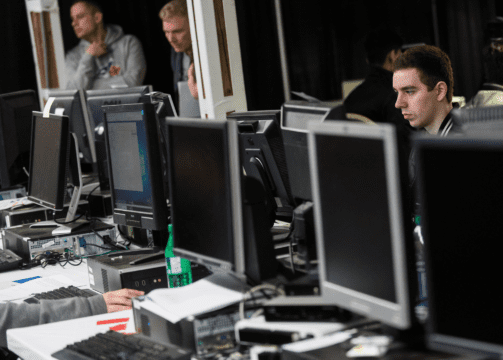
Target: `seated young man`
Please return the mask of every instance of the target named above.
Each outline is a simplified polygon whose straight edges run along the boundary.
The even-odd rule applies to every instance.
[[[450,60],[446,53],[437,47],[428,45],[422,45],[406,50],[395,62],[393,68],[393,88],[397,94],[395,107],[401,110],[404,117],[413,128],[426,130],[430,134],[443,136],[456,132],[450,114],[453,107],[452,102],[454,78]]]

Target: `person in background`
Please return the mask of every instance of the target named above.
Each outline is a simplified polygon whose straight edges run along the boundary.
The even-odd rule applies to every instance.
[[[159,12],[159,17],[162,21],[162,25],[164,33],[172,48],[171,55],[171,65],[173,73],[173,77],[175,93],[178,95],[178,81],[188,81],[189,88],[192,95],[195,99],[198,99],[198,93],[194,67],[192,45],[186,0],[172,0],[165,5]]]
[[[103,12],[100,6],[92,0],[76,0],[71,7],[70,14],[75,35],[80,39],[79,44],[68,52],[65,59],[67,81],[66,89],[104,89],[116,87],[138,86],[142,84],[146,73],[146,61],[140,41],[134,35],[125,35],[121,27],[117,25],[109,25],[105,26]]]
[[[503,18],[498,18],[498,20],[488,24],[489,29],[488,43],[483,49],[482,53],[484,69],[485,81],[478,93],[466,104],[465,108],[469,108],[491,106],[503,105]]]
[[[122,289],[116,291],[108,292],[102,295],[98,295],[87,298],[76,297],[67,299],[55,300],[41,300],[39,304],[33,304],[23,303],[19,304],[10,302],[4,303],[0,303],[0,347],[7,347],[6,331],[9,329],[25,327],[66,320],[101,314],[126,310],[131,309],[132,303],[131,298],[144,295],[143,291],[128,289]]]
[[[345,110],[349,113],[354,113],[362,115],[377,123],[391,123],[401,127],[408,126],[400,111],[395,108],[396,95],[392,88],[393,70],[393,63],[401,54],[401,48],[403,44],[402,38],[392,29],[385,27],[380,27],[368,33],[365,39],[364,45],[367,58],[367,62],[370,66],[370,71],[363,83],[354,89],[344,101]]]

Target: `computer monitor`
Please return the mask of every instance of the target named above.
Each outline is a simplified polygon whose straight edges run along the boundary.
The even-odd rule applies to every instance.
[[[264,211],[260,204],[260,183],[243,176],[239,159],[237,125],[236,121],[166,118],[165,129],[168,147],[168,165],[171,211],[171,221],[173,228],[174,250],[175,254],[206,266],[215,272],[229,274],[242,279],[246,278],[256,282],[274,276],[276,270],[273,245],[269,229],[265,227]]]
[[[93,129],[104,121],[102,105],[119,105],[141,103],[144,96],[148,93],[152,92],[152,85],[145,85],[143,86],[112,89],[92,90],[86,90],[85,92],[88,110],[90,117],[91,125]]]
[[[148,103],[146,94],[152,92],[152,85],[145,85],[143,86],[112,89],[92,90],[86,90],[85,94],[91,127],[93,130],[93,138],[96,150],[96,169],[98,173],[100,185],[100,190],[107,191],[110,189],[110,180],[109,176],[105,141],[103,137],[104,131],[104,127],[103,123],[104,119],[102,106],[113,105],[143,103]]]
[[[414,141],[417,156],[418,182],[418,191],[421,201],[421,224],[425,253],[428,299],[427,347],[454,353],[473,353],[483,358],[501,358],[503,354],[502,322],[503,314],[502,304],[503,299],[496,280],[501,270],[501,240],[503,236],[503,226],[500,219],[503,215],[503,189],[501,185],[503,178],[503,137],[492,133],[454,138],[421,138]]]
[[[309,163],[307,145],[307,124],[311,121],[322,122],[327,114],[333,108],[332,104],[301,101],[288,101],[282,105],[281,114],[281,127],[286,159],[292,195],[297,206],[304,201],[312,201],[311,186],[311,181],[309,173]]]
[[[231,113],[227,118],[238,122],[239,143],[241,163],[246,174],[260,181],[264,187],[273,211],[273,221],[275,214],[278,218],[291,220],[294,204],[289,181],[284,148],[280,126],[281,110],[269,110],[267,111],[255,111]]]
[[[49,90],[49,97],[55,98],[50,108],[50,113],[68,116],[70,121],[70,131],[76,134],[79,144],[81,163],[91,165],[96,163],[96,151],[94,141],[94,128],[91,123],[86,103],[85,94],[83,90]]]
[[[67,188],[68,176],[74,188],[64,226],[60,226],[55,222],[51,221],[32,224],[31,227],[57,227],[52,231],[53,235],[70,233],[74,229],[83,226],[86,222],[72,222],[75,218],[82,187],[82,177],[78,155],[78,142],[75,135],[69,132],[69,116],[49,114],[45,118],[42,112],[33,112],[30,155],[30,175],[28,185],[28,199],[41,206],[57,211],[63,210]]]
[[[342,121],[309,124],[309,148],[315,212],[315,225],[318,254],[321,295],[326,302],[382,322],[396,329],[409,329],[414,321],[413,305],[417,291],[417,283],[410,214],[407,204],[407,164],[398,152],[398,138],[394,125],[386,124],[375,126]]]
[[[167,204],[164,190],[161,151],[159,143],[158,125],[153,104],[129,104],[125,105],[104,106],[106,151],[107,149],[114,223],[151,230],[167,230]]]
[[[477,127],[481,125],[488,124],[485,126],[490,126],[499,123],[503,123],[503,106],[487,106],[489,107],[467,108],[458,108],[451,110],[452,120],[457,126],[461,127],[462,131],[466,131]]]
[[[0,95],[0,188],[4,189],[14,185],[26,184],[28,178],[27,173],[29,166],[30,138],[32,122],[32,111],[40,111],[39,101],[34,90],[25,90],[22,91]]]

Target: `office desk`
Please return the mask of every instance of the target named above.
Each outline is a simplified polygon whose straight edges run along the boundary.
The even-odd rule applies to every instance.
[[[135,331],[133,315],[132,309],[124,311],[93,316],[47,324],[23,328],[13,329],[7,331],[7,338],[9,350],[15,353],[24,360],[54,360],[51,354],[75,342],[83,340],[92,336],[98,333],[103,333],[114,327],[121,329],[120,331],[126,333],[131,333]]]

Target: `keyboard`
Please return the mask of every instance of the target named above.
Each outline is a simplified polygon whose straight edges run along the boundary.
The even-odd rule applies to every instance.
[[[33,296],[24,300],[24,302],[35,304],[37,304],[42,300],[53,300],[69,298],[76,297],[83,297],[87,298],[98,294],[100,294],[92,290],[84,289],[80,289],[74,286],[69,286],[56,289],[51,291],[34,294]]]
[[[22,261],[22,258],[10,250],[6,249],[7,250],[0,250],[0,272],[2,272],[12,270],[17,268],[21,265]]]
[[[145,338],[141,334],[127,335],[109,330],[108,332],[95,335],[85,340],[69,345],[64,349],[52,354],[54,358],[62,360],[106,360],[110,359],[153,360],[190,360],[192,355],[190,351],[178,347],[174,345],[164,345]]]

